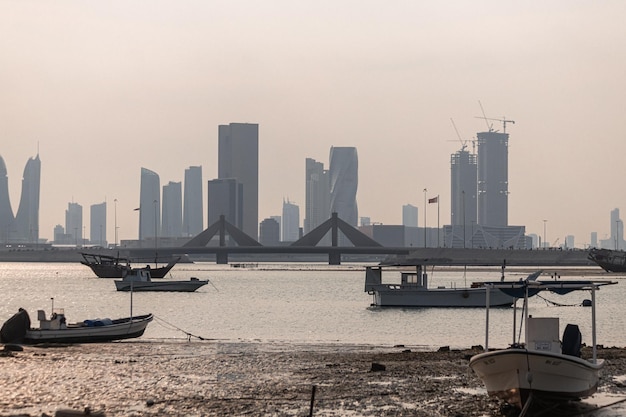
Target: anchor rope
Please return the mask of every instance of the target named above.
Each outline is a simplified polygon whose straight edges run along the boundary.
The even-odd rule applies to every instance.
[[[202,341],[208,340],[212,340],[208,338],[207,338],[197,335],[191,333],[157,316],[153,317],[158,321],[160,325],[171,330],[177,330],[182,332],[187,335],[187,340],[190,341],[192,337],[196,338]],[[167,326],[163,325],[166,324]]]

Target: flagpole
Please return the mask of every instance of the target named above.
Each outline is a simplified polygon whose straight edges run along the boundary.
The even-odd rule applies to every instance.
[[[427,190],[428,189],[424,188],[424,227],[423,225],[424,233],[424,247],[425,249],[427,245],[426,228],[426,222],[427,194]]]

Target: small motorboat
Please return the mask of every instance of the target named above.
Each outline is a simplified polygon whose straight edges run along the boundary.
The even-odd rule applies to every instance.
[[[469,366],[485,384],[488,394],[496,397],[522,410],[521,415],[525,415],[533,402],[552,405],[573,400],[578,400],[591,396],[596,392],[603,361],[597,358],[596,346],[595,293],[601,286],[615,284],[617,282],[592,280],[578,281],[543,281],[524,280],[515,282],[501,282],[487,283],[487,298],[491,290],[504,291],[510,295],[524,300],[522,323],[525,322],[525,341],[514,340],[509,349],[489,350],[489,309],[487,307],[485,351],[470,358]],[[528,298],[542,291],[548,291],[561,295],[574,291],[591,291],[592,339],[592,355],[590,359],[581,358],[581,349],[582,337],[577,325],[569,323],[565,328],[561,341],[559,337],[559,317],[532,317],[528,311]],[[513,333],[521,336],[520,326],[516,332],[516,308],[514,308]]]
[[[208,284],[208,280],[203,280],[193,277],[186,281],[180,280],[165,280],[153,281],[151,278],[151,270],[144,268],[133,268],[125,271],[124,276],[122,280],[115,280],[115,284],[117,291],[131,291],[135,292],[156,291],[183,292],[193,292],[204,285]]]
[[[23,343],[27,344],[46,343],[85,343],[106,342],[139,337],[143,335],[147,326],[153,320],[153,315],[149,314],[116,319],[93,319],[75,323],[67,323],[63,308],[53,308],[53,312],[48,319],[44,310],[38,310],[39,328],[30,328],[30,318],[26,310],[21,309],[5,323],[0,330],[0,340],[4,343]]]
[[[366,266],[365,291],[374,296],[372,305],[383,307],[485,307],[486,297],[486,288],[479,282],[466,287],[441,287],[429,288],[427,273],[421,265],[415,265],[415,272],[400,271],[400,283],[390,284],[382,282],[383,266]],[[490,307],[507,307],[512,305],[516,298],[499,291],[492,291],[490,302]]]

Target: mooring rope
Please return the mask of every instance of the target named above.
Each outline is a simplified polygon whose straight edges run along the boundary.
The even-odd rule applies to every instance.
[[[168,328],[162,324],[164,323],[168,325],[170,330],[177,330],[182,332],[186,334],[188,342],[193,337],[203,341],[207,340],[211,340],[211,339],[196,335],[189,332],[157,316],[153,316],[163,327]]]
[[[583,305],[582,301],[581,303],[573,304],[564,304],[555,302],[545,298],[539,294],[537,294],[535,295],[545,301],[547,305],[550,305],[562,307],[574,307],[581,306]]]

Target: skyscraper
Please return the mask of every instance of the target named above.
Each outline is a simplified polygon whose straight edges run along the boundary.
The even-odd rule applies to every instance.
[[[170,182],[163,187],[162,197],[163,201],[162,206],[162,222],[161,235],[165,237],[170,237],[177,238],[182,236],[182,186],[180,182]]]
[[[259,226],[258,215],[258,124],[238,123],[232,123],[228,125],[219,125],[218,130],[218,179],[227,179],[232,178],[242,185],[243,193],[242,207],[243,211],[243,218],[242,231],[257,240]]]
[[[65,221],[66,225],[65,228],[67,234],[71,236],[71,243],[77,246],[82,245],[83,241],[82,235],[83,233],[83,209],[81,205],[77,203],[70,202],[66,211]]]
[[[10,202],[10,197],[8,187],[8,177],[5,163],[2,157],[0,155],[0,234],[0,241],[5,242],[9,242],[13,237],[14,229],[14,220],[13,213]]]
[[[288,200],[283,200],[282,217],[282,242],[294,242],[298,240],[300,236],[299,229],[299,207]]]
[[[331,217],[330,208],[330,184],[328,171],[324,169],[323,163],[315,161],[314,159],[306,158],[305,165],[306,197],[305,203],[304,234],[308,233],[327,220]]]
[[[418,208],[410,204],[402,205],[402,225],[406,227],[417,227],[418,223]]]
[[[226,221],[230,223],[236,227],[241,229],[242,222],[244,221],[241,202],[243,198],[243,186],[234,178],[226,179],[215,179],[208,182],[208,225],[210,226],[220,220],[220,216],[224,216]]]
[[[476,155],[470,153],[464,147],[451,156],[451,224],[454,226],[468,226],[477,221],[477,200],[476,196],[477,190],[477,166]]]
[[[477,210],[478,224],[485,226],[508,226],[508,134],[491,131],[478,133],[477,190]]]
[[[106,247],[107,243],[106,233],[107,227],[106,217],[107,207],[106,202],[90,205],[90,243],[97,246]]]
[[[358,210],[356,198],[358,183],[358,159],[356,147],[331,147],[330,154],[330,163],[329,172],[331,201],[330,202],[331,213],[337,213],[338,217],[354,227],[358,226]]]
[[[40,179],[41,163],[38,155],[34,158],[29,158],[25,167],[22,182],[22,190],[20,202],[15,221],[15,239],[23,242],[34,243],[38,241],[39,237],[39,213],[40,191]]]
[[[260,224],[260,243],[265,246],[278,246],[280,239],[280,225],[276,219],[270,218],[265,218]]]
[[[159,226],[160,222],[160,177],[154,172],[145,168],[141,168],[140,194],[139,221],[139,240],[156,239],[160,234]]]
[[[184,186],[183,219],[183,236],[191,237],[196,235],[204,230],[203,217],[204,219],[203,202],[202,166],[192,166],[185,170]]]

